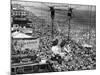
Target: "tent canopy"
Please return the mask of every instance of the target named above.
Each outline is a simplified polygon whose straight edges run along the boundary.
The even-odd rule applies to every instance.
[[[32,38],[32,36],[27,35],[23,33],[16,31],[17,32],[13,32],[12,35],[13,38]]]

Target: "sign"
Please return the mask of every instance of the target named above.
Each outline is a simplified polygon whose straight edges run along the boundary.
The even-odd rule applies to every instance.
[[[23,39],[19,40],[14,40],[17,42],[14,42],[14,43],[13,47],[14,45],[15,50],[20,50],[24,51],[26,49],[33,50],[37,50],[39,47],[39,39],[27,39],[21,40]],[[16,46],[15,44],[16,43]]]
[[[28,49],[33,50],[37,50],[39,46],[39,39],[35,39],[37,40],[23,40],[23,47],[20,49],[23,50]]]
[[[14,20],[20,20],[18,21],[22,20],[26,21],[28,19],[26,18],[21,18],[15,17]]]

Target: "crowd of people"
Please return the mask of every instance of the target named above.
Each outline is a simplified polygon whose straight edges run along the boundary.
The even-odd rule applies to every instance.
[[[42,61],[40,60],[46,60],[45,64],[46,63],[50,63],[52,66],[55,72],[56,71],[71,71],[80,70],[95,69],[96,67],[96,53],[95,48],[85,48],[78,44],[73,40],[68,40],[64,38],[60,37],[59,39],[58,37],[55,39],[53,41],[51,37],[41,37],[40,40],[40,42],[38,50],[31,50],[27,49],[23,51],[17,50],[17,55],[20,54],[21,56],[21,57],[17,57],[19,58],[18,59],[20,58],[21,59],[24,58],[30,58],[32,62],[36,63],[37,61],[38,63]],[[22,53],[24,56],[25,54],[27,55],[22,57],[22,56]],[[16,59],[17,59],[17,58],[14,58]]]

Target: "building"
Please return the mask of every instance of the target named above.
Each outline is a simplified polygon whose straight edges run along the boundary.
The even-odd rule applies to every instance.
[[[29,21],[29,19],[27,17],[29,13],[30,12],[26,11],[24,7],[18,4],[12,4],[11,7],[11,16],[12,20],[11,18],[12,22],[11,20],[12,24],[12,27],[16,25],[17,25],[17,28],[19,26],[24,27],[25,26],[30,27],[29,23],[31,23],[31,21]]]

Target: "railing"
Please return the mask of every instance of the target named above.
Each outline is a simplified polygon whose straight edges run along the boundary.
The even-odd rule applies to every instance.
[[[53,68],[49,65],[51,64],[45,63],[40,63],[42,64],[36,63],[35,64],[31,63],[30,64],[28,63],[26,64],[21,65],[23,64],[21,64],[11,65],[11,73],[14,74],[24,74],[31,73],[35,73],[48,72],[54,72]]]

